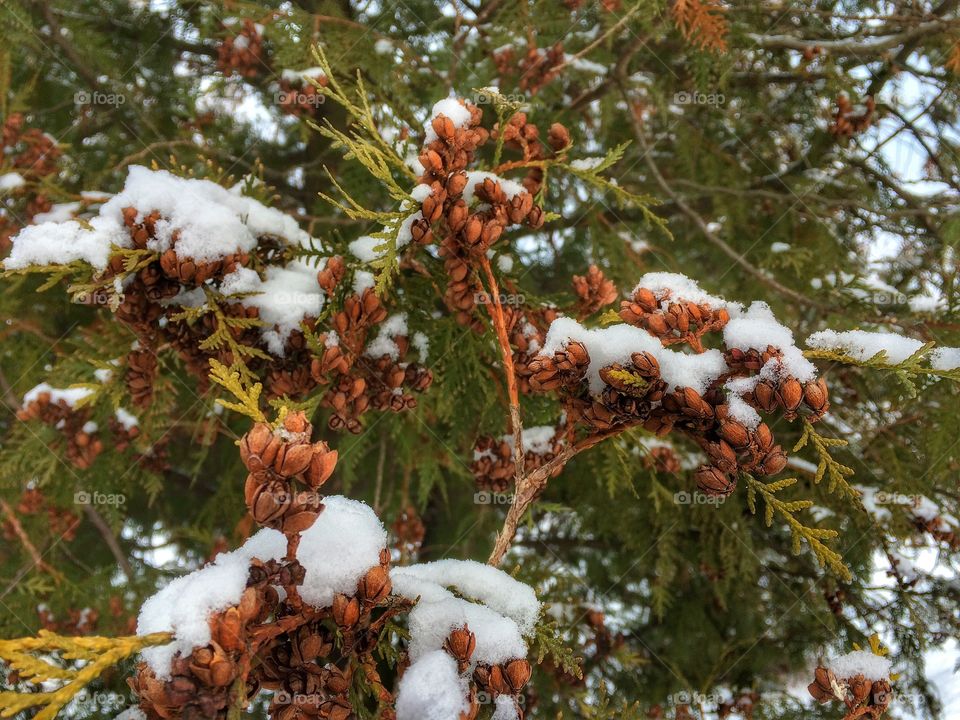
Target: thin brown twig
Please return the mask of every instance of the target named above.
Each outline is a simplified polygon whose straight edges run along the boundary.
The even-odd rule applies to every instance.
[[[15,513],[6,500],[0,499],[0,508],[7,517],[12,529],[30,556],[33,562],[35,567],[49,574],[58,585],[63,578],[62,574],[43,560],[41,555],[30,539],[20,523]]]

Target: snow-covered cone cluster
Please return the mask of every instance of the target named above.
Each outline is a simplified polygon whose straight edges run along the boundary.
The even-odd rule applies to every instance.
[[[289,413],[276,428],[260,423],[240,440],[241,455],[249,471],[245,499],[256,520],[266,526],[235,551],[220,554],[210,565],[172,582],[142,605],[137,633],[171,632],[172,643],[147,649],[131,683],[147,718],[227,717],[229,709],[253,699],[261,689],[272,691],[270,717],[346,720],[366,712],[404,720],[458,720],[474,717],[485,692],[497,706],[498,718],[518,717],[518,694],[530,676],[525,637],[532,634],[540,606],[532,589],[494,568],[474,562],[448,560],[391,570],[386,531],[370,507],[344,497],[320,497],[319,490],[334,468],[336,454],[310,440],[312,429],[302,413]],[[410,639],[395,693],[381,678],[381,669],[396,664],[397,650],[385,651],[401,614],[407,614]]]
[[[171,346],[202,385],[206,383],[211,358],[230,366],[240,362],[262,379],[270,396],[301,397],[319,385],[327,388],[323,403],[334,410],[330,427],[360,431],[359,418],[368,408],[398,411],[416,405],[408,390],[423,391],[433,379],[429,371],[405,357],[408,349],[406,322],[397,320],[375,337],[376,326],[388,319],[386,311],[373,291],[372,275],[357,270],[352,286],[341,292],[347,269],[341,257],[320,258],[316,263],[299,257],[305,250],[318,245],[292,218],[243,195],[205,180],[179,178],[167,172],[131,167],[124,189],[104,203],[86,225],[74,220],[29,226],[17,235],[4,266],[10,270],[33,270],[76,262],[84,301],[112,308],[117,318],[136,333],[138,340],[126,359],[126,380],[133,403],[141,408],[151,404],[159,349]],[[342,297],[341,309],[331,315],[331,329],[314,337],[316,319],[335,292]],[[422,361],[427,343],[419,341],[418,355]]]
[[[775,319],[767,304],[756,302],[747,308],[710,296],[685,276],[668,273],[645,274],[629,299],[621,302],[620,317],[625,323],[590,330],[571,318],[559,318],[552,323],[539,356],[531,363],[530,383],[536,392],[556,391],[561,397],[567,423],[573,432],[579,424],[598,436],[638,424],[660,436],[677,430],[697,442],[711,461],[696,473],[699,490],[711,495],[727,495],[734,490],[739,472],[773,475],[784,469],[788,458],[759,414],[778,411],[791,420],[802,414],[813,423],[828,410],[827,386],[795,345],[792,333]],[[704,348],[703,339],[720,337],[725,350]],[[668,349],[677,344],[687,345],[692,354]]]
[[[411,665],[401,680],[396,705],[398,720],[453,720],[476,717],[480,700],[485,699],[497,704],[497,717],[504,719],[518,717],[518,696],[531,674],[524,637],[531,635],[541,607],[532,589],[493,567],[470,561],[442,560],[421,565],[393,568],[391,575],[395,593],[412,600],[419,599],[409,615]],[[449,591],[449,586],[475,601],[466,600]]]
[[[887,709],[892,698],[891,679],[891,662],[886,657],[866,650],[857,650],[833,659],[827,665],[816,667],[814,681],[807,687],[810,693],[820,704],[835,701],[843,702],[848,710],[843,720],[851,720],[862,717],[873,719],[879,718]]]
[[[0,250],[5,250],[9,245],[9,237],[21,229],[19,223],[25,220],[30,221],[52,211],[54,206],[43,190],[42,181],[58,170],[61,151],[54,138],[35,127],[27,128],[22,113],[10,113],[3,121],[0,158]]]

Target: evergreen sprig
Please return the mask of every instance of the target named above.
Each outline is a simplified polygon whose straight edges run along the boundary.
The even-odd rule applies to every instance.
[[[92,636],[78,637],[60,635],[41,629],[36,637],[27,637],[0,641],[0,657],[25,681],[35,685],[51,683],[59,685],[55,689],[36,692],[0,691],[0,717],[10,717],[31,708],[42,708],[33,716],[35,720],[52,720],[70,700],[107,669],[145,648],[167,643],[172,639],[170,633],[156,633],[143,636],[107,637]],[[79,667],[69,667],[65,661],[78,663]]]
[[[250,385],[245,385],[240,373],[236,370],[229,368],[215,359],[210,358],[210,380],[228,390],[239,402],[233,402],[218,398],[216,402],[226,408],[243,414],[258,422],[266,422],[266,417],[260,409],[259,400],[262,389],[262,384],[258,382]]]
[[[847,478],[854,474],[854,469],[836,460],[830,453],[830,448],[847,446],[849,441],[839,438],[831,438],[820,434],[809,420],[803,419],[803,433],[793,448],[793,452],[797,452],[808,444],[812,445],[818,456],[818,464],[814,478],[814,483],[819,484],[825,475],[829,474],[828,491],[833,492],[839,492],[842,496],[852,499],[858,499],[861,494],[848,483]]]
[[[747,498],[748,506],[752,513],[756,515],[756,497],[758,492],[765,502],[764,521],[768,528],[772,525],[775,513],[781,515],[789,525],[792,537],[794,554],[799,554],[802,540],[807,542],[821,566],[830,568],[847,582],[852,578],[851,573],[840,554],[826,546],[823,541],[837,537],[838,533],[834,530],[807,526],[795,517],[797,512],[814,506],[812,500],[783,501],[775,495],[779,492],[796,484],[797,478],[787,478],[767,483],[758,480],[749,474],[743,472],[742,476],[747,484]]]
[[[892,372],[905,389],[910,397],[916,397],[918,390],[917,379],[925,377],[941,378],[960,382],[960,368],[941,370],[923,364],[937,344],[932,341],[925,344],[907,358],[899,363],[891,363],[886,351],[882,350],[865,360],[859,359],[839,350],[814,349],[804,351],[804,356],[810,359],[819,359],[871,369],[876,369]]]

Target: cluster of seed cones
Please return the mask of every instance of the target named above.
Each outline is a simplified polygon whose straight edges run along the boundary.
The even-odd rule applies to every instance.
[[[15,172],[25,180],[24,186],[5,191],[2,204],[8,211],[0,215],[0,251],[6,250],[10,244],[10,238],[22,229],[19,219],[31,220],[37,214],[47,212],[52,208],[52,202],[36,182],[58,171],[61,150],[52,137],[37,128],[25,128],[25,117],[19,113],[11,113],[5,119],[2,126],[2,146],[0,174]]]
[[[838,678],[832,670],[821,666],[816,668],[814,680],[808,687],[809,693],[820,703],[836,701],[844,702],[848,710],[843,720],[854,720],[861,717],[873,720],[882,716],[887,709],[892,698],[892,690],[890,682],[884,679],[873,681],[867,679],[861,674],[846,678]]]
[[[189,318],[176,298],[203,288],[255,260],[252,255],[238,252],[213,261],[201,262],[177,254],[177,235],[174,231],[168,248],[130,273],[122,252],[110,258],[109,277],[124,278],[124,290],[115,311],[117,318],[135,332],[139,340],[126,359],[126,381],[133,403],[144,408],[152,402],[158,373],[157,352],[161,346],[174,349],[203,388],[207,382],[211,358],[231,367],[238,359],[263,380],[268,397],[302,397],[319,386],[326,388],[322,403],[333,410],[330,428],[360,432],[360,416],[369,409],[399,411],[416,406],[412,392],[423,392],[433,380],[429,370],[405,358],[410,342],[404,337],[394,338],[400,357],[365,358],[365,343],[388,314],[372,289],[345,294],[341,309],[330,317],[331,331],[321,336],[319,348],[300,330],[294,330],[287,338],[283,358],[263,352],[258,308],[209,296],[207,302],[219,310]],[[155,244],[162,217],[157,211],[143,215],[130,207],[123,214],[135,250],[149,251]],[[330,298],[338,291],[347,269],[341,257],[328,258],[317,280]],[[272,238],[261,238],[256,251],[259,264],[275,264],[284,258]],[[226,332],[235,343],[210,343],[212,335]],[[309,330],[315,327],[315,318],[306,317],[303,325]],[[237,358],[233,347],[241,347],[243,357]],[[92,299],[106,305],[106,296]]]
[[[248,18],[242,20],[238,31],[231,27],[226,29],[227,34],[217,48],[217,67],[227,77],[235,74],[245,78],[254,78],[263,71],[263,41],[260,26],[252,20]]]
[[[43,391],[17,411],[17,417],[23,421],[35,420],[58,429],[65,439],[67,444],[65,453],[68,460],[76,467],[82,469],[89,468],[103,450],[103,443],[94,425],[89,424],[91,415],[90,410],[86,408],[75,408],[62,399],[54,401],[50,393]]]
[[[868,96],[862,105],[853,105],[846,94],[840,94],[837,99],[837,108],[829,129],[831,134],[839,138],[850,138],[868,129],[874,123],[876,107],[874,97]]]
[[[787,455],[776,442],[768,425],[762,422],[752,427],[738,420],[730,408],[730,398],[722,383],[735,378],[753,378],[768,360],[779,360],[779,349],[769,347],[765,352],[730,350],[725,355],[729,370],[702,395],[691,387],[669,388],[661,378],[658,359],[648,352],[634,352],[628,365],[613,364],[598,370],[605,385],[600,393],[590,394],[585,379],[590,360],[586,346],[572,341],[551,356],[538,356],[531,365],[530,384],[536,392],[556,391],[561,396],[568,423],[581,425],[593,434],[603,435],[624,427],[640,425],[660,437],[676,431],[688,436],[702,448],[710,462],[695,473],[699,490],[711,496],[724,496],[733,492],[740,472],[774,475],[786,467]],[[730,319],[726,309],[671,297],[669,289],[657,292],[638,287],[630,298],[621,302],[620,318],[625,322],[644,329],[667,346],[685,343],[695,352],[704,352],[702,340],[708,333],[719,333]],[[781,411],[788,420],[803,414],[811,421],[817,421],[828,409],[827,388],[823,379],[802,383],[782,371],[775,382],[758,378],[754,390],[743,395],[741,400],[761,412]]]
[[[515,456],[511,436],[505,436],[499,439],[489,436],[481,436],[474,445],[474,460],[471,467],[478,489],[498,493],[502,493],[508,490],[516,474]],[[562,427],[557,430],[551,439],[549,448],[526,448],[524,454],[524,472],[529,473],[553,460],[562,450],[566,439],[566,430]],[[563,469],[559,466],[554,474],[558,474]]]
[[[469,701],[470,707],[466,713],[461,714],[462,720],[475,720],[478,716],[482,699],[486,703],[493,703],[501,696],[512,696],[519,719],[524,717],[519,695],[531,677],[531,665],[527,660],[520,658],[493,665],[482,663],[476,663],[471,676]],[[472,663],[471,659],[476,647],[476,637],[467,624],[452,630],[443,645],[443,649],[456,661],[460,673],[467,673]]]
[[[319,114],[319,110],[325,99],[323,94],[318,90],[317,85],[326,86],[329,82],[327,77],[321,74],[311,77],[305,77],[294,80],[282,75],[279,84],[279,91],[277,95],[277,101],[283,111],[298,117],[314,118]]]
[[[56,538],[69,542],[76,538],[76,530],[80,523],[80,517],[70,510],[58,507],[37,487],[28,487],[23,492],[15,508],[16,518],[41,515],[51,535]],[[5,517],[0,525],[0,532],[5,539],[11,542],[18,542],[18,532],[13,519]]]
[[[494,53],[493,58],[500,78],[518,76],[517,87],[521,90],[534,95],[558,76],[558,68],[563,64],[565,57],[562,43],[558,42],[542,52],[533,41],[520,58],[512,46]]]
[[[544,222],[544,211],[532,200],[542,178],[542,171],[535,169],[524,180],[524,190],[508,195],[498,181],[488,177],[477,183],[473,194],[482,204],[472,210],[463,195],[468,183],[467,169],[472,163],[476,150],[489,139],[490,133],[479,125],[483,114],[476,106],[466,105],[472,116],[466,127],[457,127],[447,116],[439,115],[431,122],[437,139],[425,146],[419,158],[424,168],[420,183],[430,186],[433,192],[421,202],[421,217],[411,226],[412,238],[423,245],[438,240],[448,278],[445,302],[461,324],[481,328],[473,314],[484,291],[477,277],[480,264],[507,227],[522,224],[536,229]],[[504,147],[520,149],[526,157],[541,157],[544,151],[535,127],[527,123],[525,114],[517,114],[504,129],[495,126],[494,137],[503,132]],[[553,134],[569,143],[568,133],[558,130]]]
[[[242,687],[250,700],[263,688],[274,691],[270,712],[272,718],[325,718],[343,720],[355,716],[350,694],[354,672],[362,672],[367,687],[374,689],[378,702],[391,703],[392,697],[380,681],[371,655],[389,618],[410,605],[390,597],[389,552],[382,551],[379,563],[362,576],[353,595],[337,594],[329,608],[304,606],[297,591],[306,574],[295,555],[301,533],[311,526],[323,508],[319,491],[335,467],[337,454],[321,442],[311,442],[312,427],[302,412],[289,413],[277,429],[260,422],[240,440],[240,455],[248,471],[244,498],[253,517],[262,526],[280,529],[287,537],[288,553],[284,561],[252,561],[245,590],[238,604],[213,614],[209,620],[211,642],[188,655],[174,657],[170,679],[159,679],[148,665],[142,662],[130,684],[148,718],[226,718],[230,708],[236,705],[235,689]],[[282,600],[277,588],[285,590]]]
[[[329,421],[330,428],[336,430],[345,429],[356,434],[361,431],[360,417],[369,409],[398,412],[415,407],[417,402],[412,392],[421,393],[431,386],[433,376],[429,369],[418,363],[406,360],[411,344],[406,336],[398,335],[391,338],[397,352],[395,358],[388,354],[373,358],[364,353],[371,335],[387,317],[387,310],[371,287],[361,294],[351,293],[345,298],[341,310],[331,316],[330,331],[320,336],[323,348],[315,353],[309,367],[310,377],[318,385],[327,387],[320,403],[333,411]],[[337,291],[346,271],[342,258],[335,256],[328,260],[318,278],[321,286],[330,296]]]

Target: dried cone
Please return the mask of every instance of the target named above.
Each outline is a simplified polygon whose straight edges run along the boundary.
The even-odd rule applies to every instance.
[[[476,637],[474,633],[470,631],[467,625],[453,630],[444,642],[443,647],[457,662],[461,673],[469,666],[470,660],[476,647]]]
[[[695,474],[698,490],[706,495],[713,497],[725,497],[730,495],[736,488],[736,478],[729,475],[721,471],[715,467],[707,466],[703,466]]]

